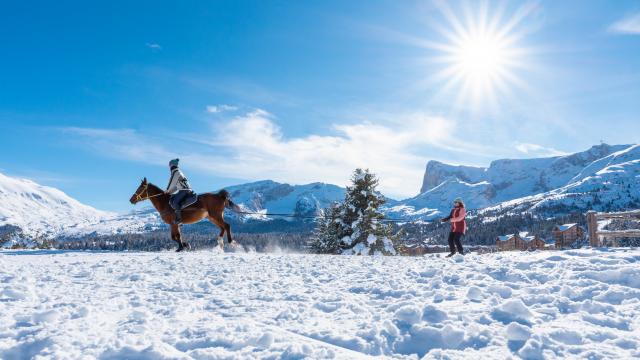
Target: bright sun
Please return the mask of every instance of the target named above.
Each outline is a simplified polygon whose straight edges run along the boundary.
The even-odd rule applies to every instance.
[[[502,8],[496,11],[494,18],[489,17],[486,5],[477,11],[466,10],[463,22],[443,1],[441,9],[449,25],[437,29],[444,37],[446,41],[442,43],[430,43],[429,47],[437,51],[438,55],[434,59],[445,66],[435,76],[436,81],[444,82],[441,92],[454,93],[457,105],[473,110],[488,107],[496,109],[501,98],[509,95],[515,86],[525,87],[518,76],[518,71],[526,67],[523,56],[527,51],[517,44],[523,33],[516,30],[522,21],[534,8],[526,7],[518,9],[511,18],[501,23]]]
[[[464,72],[465,76],[479,80],[483,78],[490,77],[501,71],[502,67],[505,65],[506,55],[506,51],[497,39],[491,36],[484,35],[480,35],[466,39],[458,45],[458,48],[454,55],[456,57],[455,62],[460,71]]]

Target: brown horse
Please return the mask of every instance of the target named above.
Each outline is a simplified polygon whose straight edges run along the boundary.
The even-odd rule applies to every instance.
[[[226,232],[229,245],[233,242],[229,224],[224,221],[224,211],[225,207],[240,211],[239,207],[231,201],[229,194],[225,189],[217,193],[211,193],[199,194],[197,201],[193,204],[182,210],[182,223],[187,224],[192,224],[206,218],[221,229],[218,239],[219,246],[223,247],[223,237]],[[133,204],[149,199],[159,213],[163,221],[171,226],[171,238],[179,244],[177,251],[181,251],[185,249],[189,249],[190,245],[182,239],[179,225],[173,224],[175,214],[169,203],[170,195],[158,187],[150,183],[144,178],[136,191],[129,201]]]

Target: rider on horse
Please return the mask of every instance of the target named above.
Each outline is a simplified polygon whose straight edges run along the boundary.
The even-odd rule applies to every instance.
[[[170,160],[169,164],[171,175],[166,191],[167,194],[170,194],[170,199],[169,201],[171,206],[175,211],[175,216],[174,223],[179,225],[182,221],[182,209],[192,204],[197,198],[197,196],[191,187],[187,179],[178,167],[179,159]]]

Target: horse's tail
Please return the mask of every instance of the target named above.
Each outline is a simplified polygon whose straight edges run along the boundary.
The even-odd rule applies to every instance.
[[[236,204],[232,201],[229,192],[223,189],[219,193],[218,191],[218,195],[223,197],[225,200],[225,207],[232,210],[236,212],[242,212],[242,209]]]
[[[234,203],[231,199],[227,199],[226,206],[228,208],[234,211],[239,213],[243,211],[242,210],[241,207]]]

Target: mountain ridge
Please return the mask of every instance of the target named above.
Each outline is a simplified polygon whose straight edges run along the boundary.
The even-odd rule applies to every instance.
[[[425,191],[414,197],[403,200],[389,199],[383,210],[388,217],[430,221],[447,213],[454,198],[462,197],[470,210],[495,218],[505,215],[530,212],[552,217],[593,209],[603,211],[640,208],[640,145],[614,145],[600,144],[584,151],[562,156],[527,159],[501,159],[492,161],[488,167],[477,167],[461,165],[451,165],[436,161],[429,161],[426,167],[422,187]],[[0,240],[18,236],[30,237],[67,238],[92,235],[105,235],[144,232],[165,227],[152,207],[125,214],[117,214],[99,210],[83,204],[55,188],[41,185],[30,180],[14,178],[0,174]],[[345,188],[319,182],[300,185],[292,185],[269,180],[263,180],[226,187],[234,201],[245,211],[256,214],[241,215],[226,212],[237,230],[250,222],[253,230],[275,231],[285,225],[289,230],[297,228],[295,224],[285,224],[282,218],[275,222],[266,213],[292,214],[304,218],[313,217],[333,202],[344,199]],[[308,223],[300,228],[309,229]]]
[[[429,161],[426,166],[422,189],[427,189],[415,197],[401,201],[401,206],[388,209],[397,216],[419,217],[426,218],[438,216],[448,209],[452,200],[457,197],[462,197],[469,209],[493,208],[502,204],[525,203],[535,198],[545,198],[547,202],[563,193],[565,198],[580,197],[578,190],[585,188],[577,186],[586,180],[603,178],[598,173],[610,166],[623,163],[625,158],[640,161],[640,152],[637,145],[617,145],[599,144],[584,151],[566,155],[542,158],[520,159],[501,159],[492,161],[488,167],[477,167],[450,165],[435,161]],[[620,179],[634,175],[637,170],[632,166],[627,166],[626,170],[606,177]],[[595,199],[593,195],[603,189],[589,189],[592,206]],[[585,200],[576,202],[582,210],[589,202]],[[627,206],[622,202],[618,202],[613,208]],[[637,186],[631,181],[623,181],[628,186]],[[432,214],[426,217],[420,215],[425,213]]]

